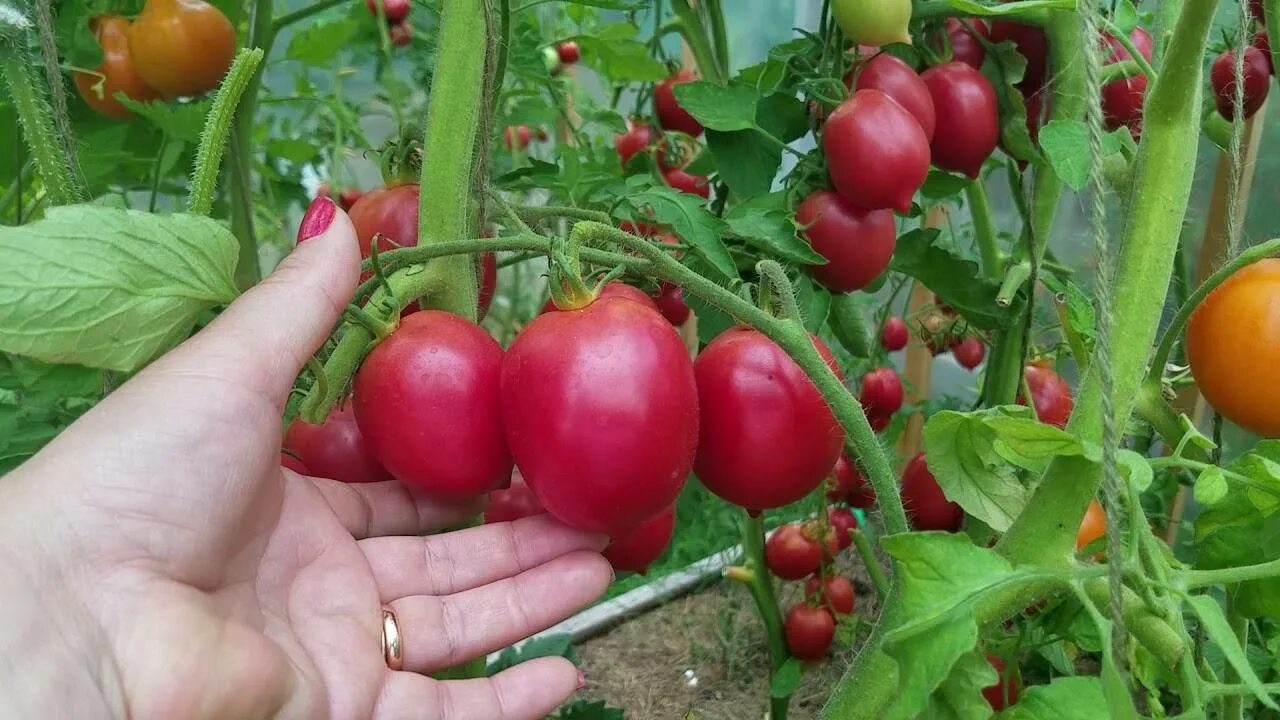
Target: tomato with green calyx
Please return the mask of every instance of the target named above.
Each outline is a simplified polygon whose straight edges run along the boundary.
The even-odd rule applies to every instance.
[[[877,90],[857,90],[834,110],[823,126],[822,145],[830,177],[838,193],[853,206],[869,210],[892,209],[903,212],[910,210],[913,196],[927,177],[930,160],[929,140],[913,115],[887,95]]]
[[[285,468],[302,475],[310,476],[312,473],[299,459],[288,453],[280,452],[280,463],[282,468]]]
[[[1209,404],[1230,421],[1263,437],[1280,437],[1280,384],[1270,380],[1280,365],[1280,308],[1274,300],[1280,295],[1280,259],[1268,258],[1241,268],[1210,293],[1192,313],[1186,329],[1186,345],[1189,364],[1197,385]]]
[[[499,398],[499,381],[503,357],[501,347],[477,325],[449,312],[430,310],[411,314],[367,356],[354,379],[354,406],[358,424],[375,457],[401,483],[433,497],[461,499],[483,495],[509,481],[513,463],[504,438]]]
[[[1038,419],[1042,422],[1059,427],[1065,427],[1074,407],[1073,397],[1069,384],[1051,368],[1034,365],[1025,367],[1025,379],[1032,396],[1032,402]],[[1025,397],[1020,392],[1018,402],[1025,404]]]
[[[1145,75],[1139,74],[1126,79],[1114,81],[1103,86],[1101,93],[1102,106],[1107,128],[1111,130],[1126,126],[1133,130],[1135,135],[1140,134],[1143,108],[1148,81]],[[1130,40],[1146,60],[1151,61],[1153,53],[1153,41],[1150,33],[1141,27],[1135,27],[1130,34]],[[1105,40],[1109,50],[1107,62],[1111,63],[1120,62],[1132,59],[1132,55],[1119,40],[1110,35],[1106,35]]]
[[[901,350],[909,343],[909,330],[904,320],[897,316],[889,316],[881,330],[880,341],[883,348],[891,352]]]
[[[370,14],[377,18],[378,14],[378,4],[382,5],[386,20],[389,25],[395,25],[400,23],[408,17],[410,10],[410,4],[409,0],[365,0],[367,8]]]
[[[971,17],[962,19],[951,17],[946,19],[943,28],[951,49],[951,60],[965,63],[976,69],[980,69],[986,56],[985,49],[979,38],[990,41],[990,31],[987,24],[983,20]],[[942,44],[939,40],[934,42],[934,46],[938,51],[942,51]]]
[[[902,499],[910,525],[915,530],[956,532],[961,529],[964,518],[963,509],[957,504],[948,500],[928,467],[924,453],[918,453],[904,468],[901,481]]]
[[[625,168],[631,158],[647,149],[653,142],[653,134],[649,125],[641,121],[633,121],[629,123],[627,131],[614,137],[614,144],[622,166]]]
[[[524,125],[510,126],[504,129],[503,138],[504,146],[509,150],[523,150],[529,146],[532,136],[532,132],[528,126]]]
[[[837,542],[837,550],[847,549],[852,543],[850,532],[858,527],[856,518],[849,509],[833,507],[828,508],[827,515]]]
[[[128,20],[120,17],[100,17],[91,21],[96,38],[103,51],[103,61],[94,71],[98,74],[76,71],[73,75],[74,83],[80,95],[93,110],[107,117],[122,119],[132,114],[114,95],[119,92],[137,102],[145,102],[159,98],[159,93],[145,82],[135,69],[130,52],[128,39],[130,24]]]
[[[824,556],[823,548],[819,541],[805,532],[804,527],[797,523],[782,525],[770,535],[765,544],[764,556],[766,565],[771,573],[780,578],[788,580],[796,580],[801,579],[817,571],[821,564]]]
[[[634,530],[624,535],[614,537],[606,548],[602,551],[602,555],[608,560],[615,571],[628,571],[644,574],[650,565],[658,559],[669,545],[675,525],[675,507],[671,506],[642,523]]]
[[[524,481],[517,469],[511,475],[509,487],[491,490],[483,518],[485,524],[508,522],[546,513],[533,492]]]
[[[724,331],[702,350],[694,364],[701,411],[701,422],[695,471],[706,487],[723,499],[752,511],[779,507],[799,500],[817,487],[831,471],[842,449],[844,434],[818,390],[800,368],[777,344],[755,329],[740,327]],[[841,374],[831,353],[820,339],[810,336],[814,346],[836,375]]]
[[[681,84],[696,81],[696,76],[690,69],[684,69],[654,85],[654,108],[660,126],[665,130],[679,131],[695,137],[701,134],[704,128],[697,120],[680,106],[674,94],[674,86]]]
[[[408,45],[412,42],[413,35],[412,26],[408,19],[391,26],[388,30],[388,38],[391,44],[396,47],[404,47]]]
[[[567,41],[556,45],[556,51],[560,62],[567,65],[572,65],[577,63],[580,58],[580,49],[577,43],[573,41]]]
[[[607,296],[578,309],[541,314],[522,330],[503,360],[501,387],[503,414],[509,448],[525,479],[549,513],[572,527],[619,537],[673,504],[692,466],[698,440],[698,393],[691,360],[680,338],[661,315],[639,302]]]
[[[1000,129],[997,98],[994,89],[984,75],[969,65],[961,62],[953,62],[928,69],[921,77],[932,97],[938,120],[938,127],[930,147],[933,165],[943,169],[963,173],[976,179],[983,164],[995,149],[1000,139]]]
[[[350,483],[363,483],[390,480],[391,476],[380,464],[358,426],[352,405],[348,403],[335,408],[321,425],[312,425],[297,419],[291,423],[284,437],[283,445],[308,469],[310,475]]]
[[[882,91],[914,116],[928,139],[932,140],[936,124],[936,113],[929,90],[913,68],[897,57],[886,53],[879,53],[856,69],[856,83],[852,89],[861,90],[872,89]]]
[[[1044,87],[1047,74],[1048,52],[1048,40],[1043,29],[1038,26],[1003,20],[996,20],[991,23],[989,39],[992,43],[1012,42],[1019,53],[1025,58],[1026,62],[1023,78],[1018,84],[1019,88],[1029,95],[1038,92]]]
[[[837,615],[847,615],[853,613],[855,606],[855,589],[848,579],[840,575],[830,574],[824,580],[818,575],[813,575],[806,581],[805,592],[806,598],[812,600],[820,607],[827,609]]]
[[[986,657],[991,666],[996,670],[1000,677],[997,683],[982,689],[982,695],[995,711],[1000,711],[1017,702],[1021,686],[1021,677],[1017,667],[1007,668],[1005,662],[1000,658],[989,653]]]
[[[601,288],[598,297],[600,299],[614,297],[626,299],[640,304],[657,312],[659,309],[653,298],[637,288],[621,281],[611,281]],[[558,310],[554,300],[550,297],[542,307],[541,313],[546,313]]]
[[[1083,549],[1106,535],[1106,520],[1105,511],[1097,500],[1091,500],[1089,505],[1078,529],[1076,544],[1077,552]]]
[[[805,266],[806,271],[819,283],[833,292],[848,292],[866,287],[889,266],[896,239],[896,222],[890,210],[860,210],[832,191],[818,190],[807,196],[797,209],[795,223],[802,228],[801,234],[816,252],[827,260],[826,264]]]
[[[981,364],[985,355],[985,346],[981,339],[975,336],[968,336],[957,342],[951,346],[951,351],[958,364],[969,370],[973,370]]]
[[[675,189],[685,193],[696,195],[705,199],[710,198],[710,189],[709,182],[706,177],[691,174],[680,168],[672,168],[662,172],[663,178],[668,185]]]
[[[1243,67],[1243,98],[1242,111],[1245,118],[1252,117],[1262,106],[1266,99],[1270,87],[1271,71],[1267,61],[1269,56],[1262,53],[1257,47],[1249,46],[1245,48]],[[1215,107],[1226,120],[1233,120],[1235,116],[1235,74],[1236,58],[1234,50],[1229,50],[1218,57],[1211,66],[1210,78],[1214,94]]]
[[[911,43],[908,27],[912,11],[912,0],[832,0],[831,12],[840,28],[851,43],[877,46],[895,43]]]
[[[784,636],[790,654],[801,660],[819,660],[826,656],[834,640],[836,625],[833,615],[825,608],[798,603],[789,610],[784,621]]]
[[[148,0],[141,13],[136,19],[129,30],[129,46],[135,68],[144,81],[166,98],[201,95],[217,88],[232,63],[236,47],[235,30],[226,16],[217,8],[202,0]]]

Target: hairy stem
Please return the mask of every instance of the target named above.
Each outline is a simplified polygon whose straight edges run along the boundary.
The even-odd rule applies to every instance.
[[[746,513],[743,519],[743,546],[745,561],[749,571],[744,581],[755,602],[758,613],[764,626],[771,659],[771,676],[779,670],[789,657],[785,642],[782,620],[771,577],[764,560],[764,531],[762,514]],[[785,720],[790,699],[790,695],[780,698],[771,697],[771,720]]]
[[[263,50],[256,49],[242,49],[238,52],[232,65],[221,85],[206,120],[196,158],[188,200],[188,213],[208,216],[211,212],[222,162],[223,153],[233,124],[235,110],[252,76],[263,60]]]
[[[966,196],[968,200],[973,223],[976,243],[978,247],[983,275],[989,279],[1000,278],[1002,261],[991,208],[983,182],[979,179],[973,179],[966,185]]]

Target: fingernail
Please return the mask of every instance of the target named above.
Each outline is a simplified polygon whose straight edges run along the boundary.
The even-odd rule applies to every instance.
[[[297,244],[300,244],[325,232],[332,223],[335,216],[336,206],[332,200],[325,196],[317,196],[308,207],[302,219],[297,236]]]
[[[584,688],[586,684],[585,676],[583,672],[579,669],[577,673],[577,685],[576,689],[580,690]]]

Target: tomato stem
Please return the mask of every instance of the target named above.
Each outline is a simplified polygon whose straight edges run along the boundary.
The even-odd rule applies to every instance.
[[[966,185],[966,196],[969,203],[976,241],[980,255],[982,273],[989,279],[997,279],[1000,275],[1003,262],[999,246],[990,204],[985,189],[984,182],[980,179],[973,179]]]
[[[252,171],[253,167],[253,139],[258,98],[263,72],[261,64],[251,75],[235,113],[235,124],[230,141],[231,149],[229,168],[231,179],[231,228],[239,243],[239,252],[235,276],[236,283],[243,290],[257,283],[261,277],[257,238],[254,226]],[[254,4],[247,47],[262,49],[264,62],[269,57],[277,34],[272,19],[272,0],[256,0]]]
[[[857,552],[862,560],[875,589],[879,602],[884,603],[889,591],[889,582],[872,547],[870,542],[866,536],[860,529],[855,527],[849,532]]]
[[[206,119],[197,153],[188,198],[187,209],[189,213],[206,216],[210,215],[221,169],[223,154],[233,125],[235,110],[253,75],[263,60],[264,55],[262,49],[240,49],[219,89]]]
[[[771,658],[771,678],[787,660],[789,656],[786,646],[782,620],[771,577],[764,559],[765,537],[762,514],[744,513],[742,525],[744,561],[750,574],[741,578],[751,594],[764,627]],[[770,720],[785,720],[790,699],[789,695],[780,698],[771,696]]]
[[[677,18],[672,20],[672,24],[686,42],[702,75],[710,81],[723,85],[727,80],[727,69],[721,67],[713,50],[704,25],[697,13],[688,0],[673,0],[672,9]]]

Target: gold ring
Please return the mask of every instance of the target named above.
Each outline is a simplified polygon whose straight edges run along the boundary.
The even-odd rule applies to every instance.
[[[388,668],[394,671],[399,671],[403,669],[403,644],[395,613],[391,610],[385,607],[382,611],[382,642],[384,658]]]

